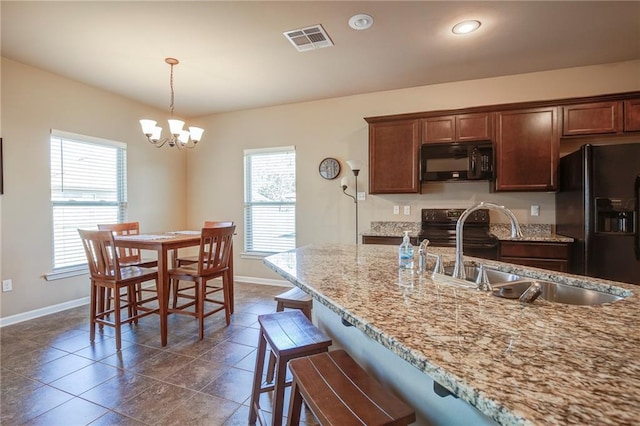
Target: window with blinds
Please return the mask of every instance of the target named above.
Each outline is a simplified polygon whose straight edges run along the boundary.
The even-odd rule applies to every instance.
[[[50,142],[51,188],[52,217],[53,221],[53,270],[57,272],[82,268],[86,267],[87,262],[78,232],[78,228],[95,230],[98,223],[114,223],[126,221],[126,144],[87,136],[52,130]]]
[[[244,217],[245,221],[245,253],[258,255],[276,253],[295,248],[296,244],[296,228],[295,219],[296,197],[296,167],[295,146],[274,148],[249,150],[244,150],[245,192]]]

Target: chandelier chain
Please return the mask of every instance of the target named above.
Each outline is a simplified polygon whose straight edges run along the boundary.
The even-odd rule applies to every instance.
[[[174,108],[174,95],[173,76],[173,72],[174,64],[170,64],[170,89],[171,93],[170,110],[170,117],[173,118]]]

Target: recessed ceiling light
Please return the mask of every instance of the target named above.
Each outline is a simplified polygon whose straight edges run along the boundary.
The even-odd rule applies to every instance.
[[[357,30],[365,30],[369,28],[373,25],[373,17],[369,15],[365,14],[358,14],[353,16],[349,20],[349,25],[352,29]]]
[[[459,23],[454,26],[452,30],[453,34],[467,34],[477,30],[480,26],[482,22],[475,20],[468,20]]]

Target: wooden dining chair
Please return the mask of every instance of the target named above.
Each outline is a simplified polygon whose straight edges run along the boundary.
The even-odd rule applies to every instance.
[[[121,267],[122,266],[136,266],[146,268],[150,268],[157,267],[157,260],[143,260],[139,249],[133,248],[117,247]],[[98,230],[107,230],[112,232],[116,235],[124,236],[135,235],[139,235],[139,222],[123,222],[125,223],[103,224],[97,224]],[[137,296],[139,301],[146,302],[157,299],[157,292],[155,287],[143,288],[141,284],[137,287]],[[110,306],[111,296],[110,290],[106,290],[106,302],[107,310]],[[145,300],[143,295],[143,291],[153,293]]]
[[[153,281],[157,284],[158,275],[157,270],[143,268],[136,266],[121,266],[119,258],[119,251],[116,247],[113,232],[106,230],[84,230],[78,229],[89,267],[91,285],[90,316],[90,342],[95,341],[95,324],[115,327],[116,347],[119,351],[121,347],[121,325],[133,322],[137,322],[139,318],[155,313],[159,313],[158,308],[148,306],[137,298],[137,286],[144,282]],[[113,309],[105,305],[105,289],[113,292]],[[121,310],[127,308],[127,317],[123,319]],[[126,290],[127,296],[124,300],[121,296],[121,290]],[[106,319],[111,314],[115,315],[113,320]],[[126,299],[125,305],[120,304]]]
[[[181,288],[178,280],[174,280],[171,285],[173,297],[172,304],[175,309],[179,297],[189,298],[193,299],[194,296],[189,293],[194,289],[194,285],[189,285],[191,286]],[[173,253],[173,262],[175,268],[197,263],[199,257],[198,255],[186,256],[178,256],[178,250],[176,249]],[[235,225],[233,221],[204,221],[204,228],[227,227]]]
[[[121,266],[137,266],[150,268],[157,266],[157,260],[143,260],[139,249],[133,248],[118,247],[119,257]],[[126,223],[104,224],[98,224],[97,226],[99,230],[107,230],[111,231],[116,235],[124,236],[133,235],[140,235],[139,226],[139,222],[124,222]]]
[[[169,308],[167,312],[189,315],[197,318],[199,330],[199,340],[204,338],[204,318],[224,309],[227,326],[230,322],[230,290],[231,278],[229,265],[232,242],[235,226],[231,226],[202,228],[198,260],[195,264],[173,268],[168,271],[169,280],[176,280],[189,281],[195,284],[195,294],[184,304]],[[218,277],[222,277],[221,285],[208,284],[208,282]],[[222,292],[222,300],[213,298],[213,293]],[[207,311],[204,309],[209,305],[215,305]],[[194,306],[193,311],[187,309]]]

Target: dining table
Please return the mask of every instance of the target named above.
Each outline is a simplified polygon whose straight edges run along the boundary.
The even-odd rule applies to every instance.
[[[169,252],[176,253],[177,249],[198,246],[200,245],[201,231],[191,230],[173,231],[146,233],[133,235],[115,236],[115,246],[157,252],[157,268],[158,274],[157,287],[160,321],[161,343],[165,347],[167,343],[168,306],[170,286],[168,271],[171,266]],[[234,312],[233,246],[232,248],[229,263],[230,272],[229,295],[230,313]]]

